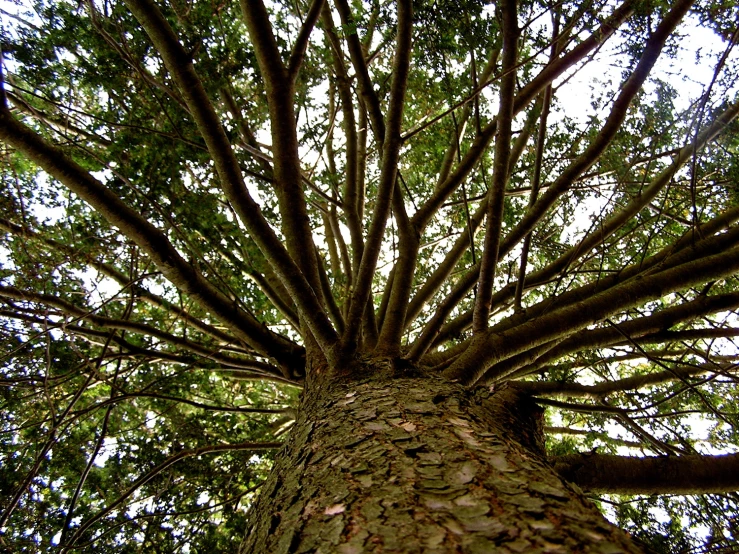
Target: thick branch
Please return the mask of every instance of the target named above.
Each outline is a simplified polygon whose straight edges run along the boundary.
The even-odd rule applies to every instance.
[[[242,0],[240,5],[255,52],[266,91],[270,117],[275,182],[279,205],[282,227],[288,252],[300,269],[316,297],[320,299],[323,294],[307,208],[302,179],[297,133],[297,119],[295,113],[295,79],[310,32],[320,12],[322,2],[314,2],[297,42],[291,60],[291,69],[296,73],[291,73],[284,67],[266,8],[261,0]],[[329,326],[324,307],[320,309],[323,321],[320,329],[311,323],[313,316],[301,312],[324,353],[335,338],[335,332]],[[323,306],[328,302],[323,298]]]
[[[397,175],[397,168],[401,143],[400,134],[411,52],[412,26],[412,4],[410,0],[399,0],[398,5],[398,27],[392,80],[386,128],[382,151],[382,162],[380,178],[375,206],[367,239],[352,295],[343,342],[347,352],[352,352],[356,347],[360,325],[371,291],[371,284],[379,256],[383,237],[390,211],[390,206]]]
[[[585,490],[589,492],[632,495],[639,494],[699,494],[732,492],[739,490],[739,454],[708,456],[693,455],[660,457],[628,457],[600,454],[577,454],[558,457],[552,460],[555,469],[566,480],[576,483]]]
[[[18,150],[94,208],[112,225],[119,229],[139,246],[152,260],[165,277],[230,328],[234,333],[260,352],[286,363],[292,363],[299,349],[297,345],[271,332],[249,314],[241,310],[226,296],[217,289],[190,264],[182,258],[163,233],[126,204],[116,195],[72,160],[61,150],[47,143],[33,132],[15,120],[8,110],[0,110],[0,138]]]
[[[724,295],[700,296],[692,301],[670,307],[643,317],[631,319],[618,325],[582,331],[562,341],[543,352],[537,352],[533,359],[528,356],[528,352],[510,358],[495,368],[495,373],[509,374],[521,368],[532,373],[564,356],[588,349],[602,348],[621,344],[626,336],[632,341],[641,342],[640,338],[668,329],[672,326],[722,311],[736,309],[739,305],[739,293],[732,293]],[[517,371],[516,376],[521,376]]]
[[[739,270],[739,248],[735,247],[723,253],[704,257],[652,275],[637,277],[603,292],[568,306],[543,314],[537,319],[499,333],[492,329],[472,341],[468,349],[445,372],[446,377],[470,383],[477,381],[486,369],[491,368],[497,363],[531,348],[576,332],[613,314],[662,297],[668,294],[728,276]],[[489,378],[504,377],[492,369]]]
[[[486,216],[486,230],[473,319],[473,333],[480,333],[488,327],[491,300],[496,269],[499,257],[499,247],[502,228],[506,184],[508,180],[514,95],[515,91],[518,29],[516,0],[505,0],[499,4],[502,14],[502,32],[503,36],[502,65],[503,75],[500,88],[499,111],[497,117],[497,134],[492,182]]]
[[[405,325],[406,316],[413,277],[415,273],[420,237],[410,222],[405,209],[403,196],[400,190],[396,185],[393,195],[393,208],[398,230],[398,261],[392,272],[394,278],[386,283],[386,287],[390,288],[387,306],[381,321],[381,330],[378,342],[378,349],[388,356],[399,356],[402,336]]]
[[[302,273],[267,222],[246,188],[238,163],[216,113],[193,66],[191,59],[178,40],[168,23],[152,0],[128,0],[127,5],[144,27],[179,87],[212,157],[224,191],[250,234],[283,283],[322,349],[327,352],[337,337],[317,297],[316,290],[320,291],[316,272],[310,285],[306,279],[312,277]],[[291,185],[298,189],[302,198],[299,166]],[[274,72],[281,68],[280,75],[284,76],[284,69],[281,65],[271,66]],[[293,209],[298,210],[306,208],[299,202],[297,198]],[[275,179],[280,179],[278,164],[275,159]],[[309,235],[300,239],[301,244],[306,240],[312,242]],[[314,251],[312,247],[306,250],[311,258]]]

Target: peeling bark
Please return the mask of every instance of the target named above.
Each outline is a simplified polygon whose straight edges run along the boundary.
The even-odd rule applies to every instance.
[[[324,552],[354,553],[377,552],[418,553],[481,552],[640,552],[624,532],[609,524],[578,488],[564,482],[544,459],[541,429],[541,409],[513,387],[467,389],[436,377],[392,375],[392,369],[370,375],[369,368],[358,368],[346,378],[325,379],[308,389],[293,430],[251,512],[250,526],[240,550],[241,554]]]

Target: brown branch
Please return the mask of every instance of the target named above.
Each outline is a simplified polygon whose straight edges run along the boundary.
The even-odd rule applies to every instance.
[[[727,338],[732,338],[739,337],[739,329],[735,328],[702,328],[674,331],[664,331],[648,334],[637,338],[636,342],[640,344],[648,344],[671,343],[693,341],[706,339]],[[613,342],[613,346],[623,346],[631,343],[630,341],[625,340],[617,342]]]
[[[616,9],[595,32],[571,51],[563,55],[554,62],[547,64],[535,78],[522,88],[515,98],[513,111],[514,115],[523,110],[546,86],[605,42],[632,13],[635,0],[627,0]],[[423,225],[429,221],[447,199],[466,178],[480,160],[496,133],[497,121],[493,119],[482,131],[473,142],[467,153],[457,167],[449,176],[445,183],[438,187],[435,192],[417,212],[413,219]]]
[[[229,112],[237,123],[240,136],[244,146],[248,146],[248,151],[252,154],[259,164],[268,179],[273,179],[273,170],[271,162],[271,157],[263,152],[253,133],[247,121],[243,116],[241,111],[229,89],[225,88],[220,89],[220,94]]]
[[[493,180],[489,194],[488,205],[486,213],[486,230],[484,240],[473,315],[473,333],[480,333],[488,327],[493,286],[498,262],[504,211],[505,189],[508,179],[511,148],[511,140],[516,74],[515,67],[517,56],[518,29],[516,0],[504,0],[498,4],[502,14],[502,33],[503,37],[502,60],[502,70],[504,74],[501,80],[493,173]]]
[[[528,210],[536,203],[540,189],[543,158],[547,129],[547,123],[553,96],[553,88],[550,83],[545,89],[542,100],[543,104],[539,122],[539,127],[537,136],[533,174],[531,180],[531,190],[529,198]],[[520,257],[518,277],[514,297],[514,305],[516,310],[520,310],[523,291],[525,282],[532,233],[525,234]],[[558,54],[559,42],[559,20],[560,12],[558,8],[552,18],[553,29],[552,33],[553,37],[550,58],[550,62],[554,60]]]
[[[112,225],[118,228],[147,254],[165,277],[230,328],[234,334],[262,353],[288,364],[294,363],[299,347],[286,339],[271,332],[249,314],[241,310],[226,296],[217,289],[195,268],[180,256],[165,234],[122,201],[119,197],[70,158],[60,149],[49,144],[29,129],[15,120],[8,110],[0,110],[0,138],[18,150],[94,208]]]
[[[331,357],[331,350],[338,337],[328,318],[326,311],[327,299],[323,298],[318,266],[302,181],[295,109],[295,74],[291,74],[283,63],[266,9],[262,0],[241,0],[240,6],[256,56],[265,87],[269,112],[273,154],[274,176],[281,218],[281,226],[289,256],[300,271],[291,277],[301,279],[308,285],[303,292],[312,296],[310,302],[316,313],[312,314],[301,309],[303,302],[293,297],[300,315],[326,357]],[[311,30],[320,12],[321,2],[314,2],[293,53],[299,56],[290,60],[296,64],[293,68],[296,72]],[[288,290],[291,284],[284,283]]]
[[[183,459],[194,456],[199,456],[205,454],[220,453],[232,451],[248,450],[257,451],[274,449],[282,446],[282,442],[267,442],[263,443],[251,442],[244,442],[231,445],[211,445],[182,451],[169,457],[138,479],[115,500],[94,516],[83,522],[70,539],[69,543],[59,546],[71,547],[79,540],[85,531],[124,502],[138,489],[150,481],[163,471]]]
[[[318,268],[322,291],[327,307],[329,316],[338,332],[342,334],[345,324],[341,310],[336,302],[331,289],[331,286],[326,269],[323,263],[323,259],[319,252],[316,249],[316,256],[319,266]]]
[[[324,0],[313,0],[305,19],[302,25],[298,36],[293,46],[290,56],[287,69],[288,77],[293,83],[296,80],[305,55],[311,33],[321,14],[322,9],[325,4]]]
[[[671,293],[731,275],[739,269],[739,248],[735,247],[727,251],[693,260],[655,274],[630,280],[583,300],[544,314],[534,320],[502,332],[496,332],[494,328],[472,340],[468,349],[444,372],[446,377],[470,383],[477,381],[487,369],[491,368],[487,378],[495,379],[501,377],[493,368],[495,364],[531,348],[578,331],[613,314],[651,300],[655,300]]]
[[[696,135],[695,139],[681,148],[673,158],[672,163],[663,170],[625,206],[598,224],[596,228],[544,269],[538,272],[537,280],[549,279],[575,260],[591,251],[631,220],[638,213],[652,202],[659,192],[665,188],[671,181],[676,172],[690,159],[695,149],[701,147],[719,135],[739,114],[739,102],[732,105],[713,120],[712,124]],[[504,253],[510,251],[522,233],[521,228],[523,221],[505,239]]]
[[[242,360],[222,353],[219,347],[214,350],[187,339],[179,337],[146,324],[132,321],[109,318],[93,314],[92,310],[81,308],[54,296],[21,290],[14,287],[0,286],[0,297],[36,303],[58,309],[64,314],[78,320],[82,319],[88,321],[94,325],[107,329],[125,330],[157,338],[169,344],[178,349],[182,349],[229,366],[242,367]]]
[[[151,0],[127,0],[127,5],[145,29],[177,83],[211,155],[223,189],[246,228],[283,283],[322,349],[327,353],[337,337],[314,291],[318,289],[311,286],[306,279],[311,277],[303,274],[268,223],[246,188],[240,168],[224,130],[188,55],[159,9]],[[304,201],[301,206],[302,190],[299,185],[301,175],[297,158],[292,167],[296,172],[293,186],[300,190],[300,197],[295,200],[295,210],[305,209]],[[281,64],[271,66],[273,71],[281,70],[280,75],[284,75],[284,68]],[[275,178],[281,180],[279,164],[275,163]],[[300,240],[311,241],[309,233]],[[314,252],[312,247],[307,252]],[[317,277],[313,282],[317,284]]]
[[[64,434],[64,428],[68,428],[71,423],[65,421],[66,417],[82,396],[83,394],[95,377],[96,371],[90,371],[88,376],[84,383],[75,391],[67,405],[61,414],[53,419],[50,430],[32,466],[21,483],[15,490],[12,497],[7,502],[5,508],[0,516],[0,528],[5,527],[13,512],[32,481],[36,476],[44,460],[46,460],[47,455],[57,441],[59,436]],[[98,370],[102,356],[93,369]],[[109,343],[107,341],[103,348],[103,355]]]
[[[262,0],[240,0],[241,11],[249,31],[249,35],[257,57],[261,72],[266,84],[271,83],[268,87],[281,83],[286,83],[290,81],[287,69],[284,63],[274,35],[268,12]],[[304,42],[307,47],[308,36],[304,36]],[[309,33],[312,29],[312,25],[307,29]]]
[[[400,130],[410,64],[412,33],[412,2],[408,0],[398,0],[398,24],[395,55],[393,65],[391,89],[384,140],[382,144],[382,157],[380,178],[374,210],[362,258],[350,302],[346,329],[342,339],[345,354],[353,353],[357,346],[360,325],[370,297],[372,280],[380,253],[382,241],[390,210],[390,206],[397,177],[397,168],[401,143]]]
[[[739,307],[739,292],[724,295],[700,296],[694,300],[656,312],[644,317],[631,319],[622,323],[617,328],[611,327],[585,330],[560,342],[545,352],[541,352],[532,360],[524,354],[510,358],[494,371],[521,378],[524,372],[533,373],[550,363],[567,355],[590,349],[612,347],[622,343],[626,334],[630,340],[641,343],[642,337],[647,337],[681,323],[692,321],[696,318]]]
[[[574,182],[597,161],[615,137],[626,117],[629,107],[649,75],[661,52],[668,38],[693,4],[695,0],[682,0],[676,2],[647,41],[645,48],[635,68],[622,86],[619,95],[614,101],[606,121],[596,136],[583,152],[572,161],[506,237],[504,251],[508,251],[525,237],[547,213],[561,195],[568,191]]]
[[[362,224],[359,207],[365,200],[359,196],[364,193],[359,188],[359,152],[358,135],[350,83],[344,64],[340,41],[335,31],[330,9],[327,2],[323,7],[322,20],[326,35],[332,48],[334,69],[336,76],[336,82],[343,118],[343,127],[346,138],[346,157],[344,190],[342,202],[342,208],[346,217],[346,222],[350,232],[352,245],[352,263],[350,275],[357,272],[360,262],[364,247],[364,240],[362,234]]]
[[[341,296],[346,298],[353,282],[353,278],[352,263],[350,259],[347,246],[342,234],[336,209],[333,206],[328,212],[324,214],[326,221],[325,225],[327,242],[330,236],[335,243],[334,248],[338,245],[338,253],[341,264],[337,264],[338,268],[343,267],[343,275],[346,282],[345,285],[346,292]],[[336,275],[341,275],[342,272],[335,270]],[[349,309],[345,303],[344,309]],[[328,243],[330,248],[331,242]]]
[[[465,201],[465,209],[467,222],[466,226],[459,235],[451,249],[446,254],[443,260],[421,286],[409,303],[406,321],[406,328],[417,318],[424,306],[447,280],[462,257],[468,250],[472,249],[474,267],[478,267],[474,255],[474,236],[482,222],[487,208],[487,194],[482,197],[482,203],[471,217],[468,213],[467,201]],[[429,324],[425,325],[421,336],[414,342],[413,351],[410,358],[417,360],[424,355],[438,333],[440,324],[444,322],[456,303],[450,304],[450,312],[443,309],[441,313],[436,313]],[[529,114],[519,135],[516,139],[511,150],[511,157],[509,167],[509,176],[523,151],[533,129],[538,109],[537,105]]]
[[[420,244],[420,236],[411,223],[406,212],[404,200],[400,189],[397,185],[393,192],[393,212],[397,223],[398,237],[398,260],[393,270],[393,279],[387,281],[386,286],[390,288],[390,292],[387,305],[381,320],[381,330],[377,341],[378,351],[387,356],[396,357],[400,354],[400,347],[405,324],[409,298],[412,286],[412,282],[417,263],[417,256]],[[402,175],[398,174],[398,179],[402,180]]]
[[[48,125],[59,133],[64,134],[71,132],[73,135],[77,135],[102,146],[110,146],[113,142],[103,137],[92,133],[74,125],[69,117],[64,114],[60,117],[49,114],[39,109],[28,104],[25,100],[9,91],[6,91],[6,96],[18,110]]]
[[[579,404],[543,398],[535,397],[532,399],[538,404],[554,407],[563,410],[572,411],[578,413],[607,413],[620,415],[635,411],[640,411],[644,408],[636,408],[628,409],[612,406],[605,404]]]
[[[95,339],[109,341],[118,345],[132,356],[145,357],[151,360],[160,360],[192,367],[199,359],[182,355],[139,347],[116,334],[111,335],[110,331],[102,331],[66,322],[57,322],[23,313],[18,310],[0,309],[0,316],[11,318],[42,326],[46,329],[59,329],[66,333],[80,336],[91,342],[95,342]],[[269,380],[280,379],[280,382],[288,381],[292,384],[296,384],[284,375],[286,367],[282,371],[275,366],[261,361],[228,357],[227,361],[223,362],[223,366],[207,369],[222,371],[237,371],[245,373],[257,378],[263,378]],[[129,356],[122,352],[109,354],[109,358],[117,358]],[[296,378],[303,377],[299,374]]]
[[[270,415],[279,414],[294,413],[294,408],[282,408],[272,409],[268,408],[234,407],[211,405],[182,398],[155,393],[136,392],[132,393],[123,393],[110,399],[86,408],[86,410],[97,409],[104,406],[118,403],[129,399],[144,398],[148,398],[185,404],[197,408],[212,411],[234,413],[242,413],[265,414]]]
[[[615,444],[632,448],[642,448],[643,446],[642,442],[624,440],[612,437],[606,433],[568,427],[544,426],[544,432],[546,433],[566,435],[595,437],[604,442]]]
[[[671,494],[700,494],[734,492],[739,490],[739,454],[731,454],[712,456],[695,455],[659,457],[626,457],[593,453],[595,454],[576,454],[556,457],[551,460],[555,469],[565,480],[576,483],[586,491],[600,493],[636,495]]]
[[[436,342],[442,341],[463,331],[472,321],[472,311],[462,314],[450,322],[446,321],[446,317],[474,285],[479,267],[474,265],[455,285],[449,295],[440,305],[432,319]],[[603,278],[579,290],[582,294],[603,290],[605,286],[630,277],[664,262],[668,257],[675,263],[682,263],[676,253],[683,251],[684,256],[688,247],[696,247],[695,236],[692,230],[675,243],[653,256],[614,275]],[[562,256],[544,268],[526,276],[526,288],[531,288],[549,282],[557,273],[556,269],[563,270],[574,257],[586,254],[576,246],[570,249]],[[700,226],[697,232],[699,236],[707,237],[725,229],[739,219],[739,207],[733,207]],[[737,104],[728,110],[711,125],[701,137],[713,136],[725,128],[735,115]],[[495,294],[492,305],[500,305],[512,298],[515,293],[516,283],[510,283]],[[717,251],[733,244],[731,232],[722,237],[714,237],[714,241],[707,251]],[[600,228],[583,238],[580,244],[589,244],[592,239],[600,236]],[[565,302],[571,293],[565,293],[549,300],[549,302]],[[607,221],[614,222],[612,231],[616,229],[615,221],[621,219],[619,211]],[[672,171],[671,166],[652,182],[657,187],[660,176],[668,175]],[[506,239],[503,246],[504,252],[508,252],[514,244]],[[532,318],[535,314],[530,306],[526,311],[525,318]],[[637,197],[623,209],[631,210],[634,203],[640,202]],[[519,320],[520,315],[517,314],[507,320],[509,324]],[[443,329],[438,331],[438,327],[447,322]],[[597,246],[597,241],[592,246]]]
[[[385,122],[380,105],[380,101],[375,92],[369,73],[362,45],[356,31],[356,24],[347,0],[335,0],[334,4],[340,16],[343,27],[347,30],[345,38],[365,108],[368,112],[373,131],[379,144],[383,144],[385,133]],[[399,3],[398,9],[402,8]],[[397,37],[400,38],[400,32]]]
[[[73,495],[69,502],[66,515],[61,534],[60,543],[65,543],[73,518],[75,508],[83,487],[87,479],[100,450],[104,443],[107,433],[109,421],[114,405],[115,404],[111,403],[105,413],[93,450],[89,457],[88,461],[79,479]],[[111,399],[114,399],[115,391],[114,387],[111,387]]]
[[[411,301],[410,297],[412,281],[415,264],[406,263],[404,259],[416,260],[420,246],[417,244],[414,249],[408,248],[413,244],[413,240],[401,241],[401,248],[399,264],[404,264],[411,270],[401,274],[400,282],[405,285],[405,289],[399,289],[405,294],[395,301],[406,310],[404,329],[408,327],[420,313],[425,303],[434,295],[447,279],[462,256],[471,248],[474,261],[474,236],[486,213],[489,194],[487,192],[474,216],[470,216],[467,202],[465,199],[465,212],[467,224],[442,262],[425,281]],[[508,170],[509,175],[523,151],[530,135],[538,109],[538,105],[529,114],[511,149]],[[409,357],[415,361],[421,358],[435,337],[438,327],[434,325],[424,327],[422,335],[415,343]],[[450,158],[459,152],[459,133],[455,133],[454,139],[443,160],[440,176],[447,174],[451,166]],[[405,234],[420,235],[419,222],[412,220],[410,224],[411,230]],[[471,116],[472,109],[468,106],[462,115],[463,123]],[[485,70],[484,76],[492,70],[491,63]],[[435,321],[446,318],[447,312]],[[398,284],[393,280],[393,292]],[[466,193],[463,185],[463,193],[466,199]]]
[[[165,309],[176,318],[181,320],[201,332],[227,344],[233,344],[237,339],[233,336],[228,334],[215,327],[204,322],[188,313],[185,309],[175,306],[163,298],[154,294],[134,281],[111,265],[101,262],[70,245],[44,237],[38,232],[16,224],[0,217],[0,229],[20,237],[40,242],[73,259],[78,260],[82,257],[89,266],[104,275],[111,278],[124,288],[130,288],[135,295],[153,306]]]

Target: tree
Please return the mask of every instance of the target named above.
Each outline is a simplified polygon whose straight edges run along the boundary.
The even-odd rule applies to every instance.
[[[69,2],[40,0],[8,12],[2,38],[2,274],[0,280],[3,355],[1,545],[14,551],[234,551],[243,537],[241,552],[680,552],[736,546],[738,477],[736,383],[739,246],[736,5],[709,0],[552,2],[502,0],[494,6],[480,0],[161,2],[142,0]],[[710,68],[704,80],[687,68],[686,47],[700,68]],[[607,522],[593,501],[629,533]]]

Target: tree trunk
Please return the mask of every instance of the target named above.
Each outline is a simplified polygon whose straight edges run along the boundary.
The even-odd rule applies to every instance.
[[[564,553],[589,552],[606,553],[639,552],[624,532],[607,522],[579,489],[564,482],[544,459],[541,428],[542,410],[514,387],[468,389],[437,377],[368,371],[369,378],[333,377],[307,389],[294,427],[251,511],[249,527],[241,547],[241,554],[332,553],[355,554],[370,552],[397,553]]]

